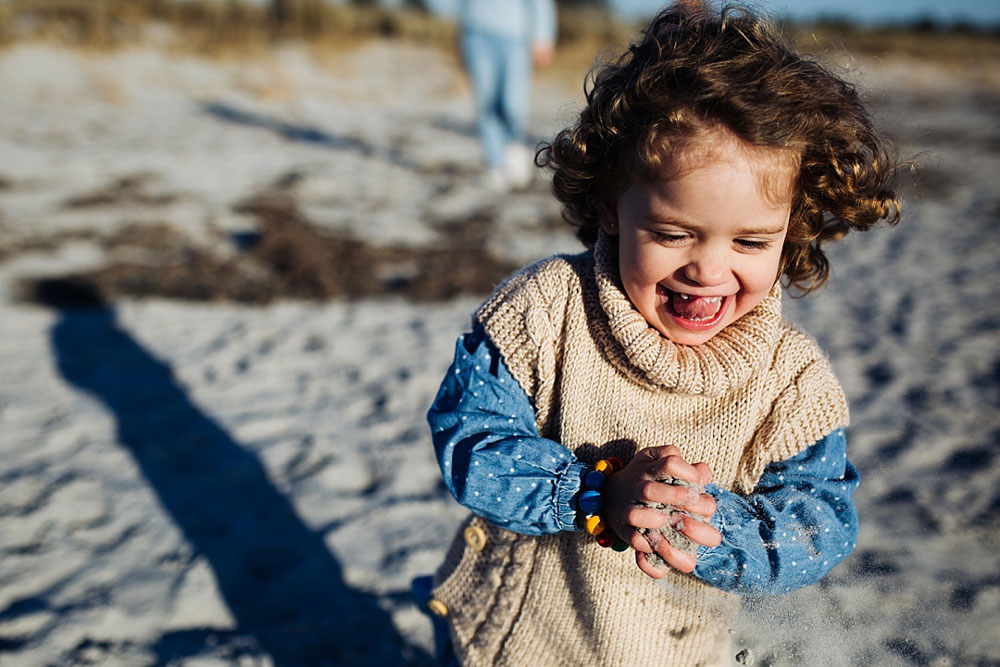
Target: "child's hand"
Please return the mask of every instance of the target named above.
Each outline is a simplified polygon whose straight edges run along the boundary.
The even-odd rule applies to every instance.
[[[697,544],[716,547],[721,541],[721,534],[706,521],[716,512],[715,499],[702,491],[713,475],[706,463],[689,464],[676,446],[644,448],[634,456],[625,468],[609,478],[604,493],[604,514],[614,533],[635,548],[638,568],[653,578],[661,578],[668,570],[655,568],[646,557],[655,550],[669,566],[683,572],[692,573],[696,564],[695,557],[677,548],[657,532],[669,522],[677,530]],[[637,503],[665,504],[706,519],[702,521],[690,516],[666,513]],[[674,478],[691,483],[691,487],[656,481]],[[646,535],[638,532],[639,528],[649,529]]]
[[[546,42],[535,42],[532,47],[532,59],[535,66],[540,67],[547,67],[552,63],[554,56],[554,45]]]

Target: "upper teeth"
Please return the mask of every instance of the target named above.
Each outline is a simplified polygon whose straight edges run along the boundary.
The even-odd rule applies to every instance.
[[[706,299],[707,302],[715,303],[719,302],[724,298],[721,296],[715,296],[711,297],[700,297]],[[695,296],[677,292],[677,296],[684,300],[689,300],[693,298],[699,298]]]

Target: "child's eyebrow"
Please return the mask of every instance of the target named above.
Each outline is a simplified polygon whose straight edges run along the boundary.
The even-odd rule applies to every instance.
[[[784,222],[780,225],[771,227],[750,227],[739,229],[739,235],[776,235],[784,232],[786,228]]]
[[[736,234],[740,236],[767,235],[777,235],[783,233],[786,228],[785,223],[773,226],[749,227],[741,228],[737,230]],[[649,220],[655,225],[675,226],[690,229],[700,229],[701,225],[670,217],[654,217]]]

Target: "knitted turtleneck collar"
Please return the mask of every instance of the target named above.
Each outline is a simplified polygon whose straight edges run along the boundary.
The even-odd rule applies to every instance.
[[[700,346],[676,345],[650,325],[630,301],[621,283],[618,269],[617,242],[602,232],[594,248],[596,286],[600,305],[606,315],[610,334],[619,345],[605,345],[609,359],[621,370],[638,382],[686,394],[717,396],[739,387],[749,379],[752,373],[768,364],[781,333],[781,289],[777,283],[766,297],[751,311]]]

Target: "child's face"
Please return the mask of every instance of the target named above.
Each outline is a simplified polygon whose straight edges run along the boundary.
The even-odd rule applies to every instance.
[[[702,141],[709,142],[708,158],[670,178],[632,185],[618,197],[616,208],[602,216],[601,225],[607,233],[618,236],[621,280],[630,299],[648,322],[671,341],[685,345],[701,345],[761,303],[776,280],[791,209],[791,172],[775,152],[743,150],[730,139],[713,135]],[[766,188],[786,194],[767,196],[762,183],[768,179],[779,186]]]

